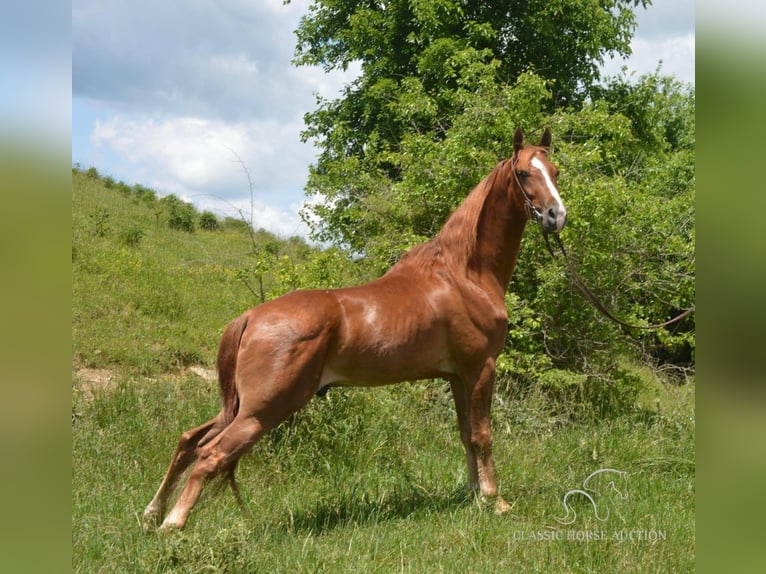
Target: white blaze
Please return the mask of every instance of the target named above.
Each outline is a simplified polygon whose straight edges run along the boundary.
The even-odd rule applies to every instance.
[[[532,166],[538,169],[542,174],[549,190],[561,209],[565,209],[557,189],[552,180],[545,166],[539,158],[535,157],[531,161]]]

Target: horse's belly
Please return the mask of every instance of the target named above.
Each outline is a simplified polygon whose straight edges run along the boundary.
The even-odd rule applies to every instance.
[[[447,377],[454,373],[454,366],[446,351],[446,346],[430,347],[426,345],[414,345],[392,346],[387,345],[382,348],[372,349],[357,349],[352,353],[344,353],[327,361],[321,374],[319,388],[329,385],[356,386],[373,386],[440,377]]]

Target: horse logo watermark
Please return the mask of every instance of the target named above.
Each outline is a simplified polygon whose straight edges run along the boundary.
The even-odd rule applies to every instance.
[[[603,468],[595,471],[585,478],[582,484],[582,489],[572,489],[565,493],[562,501],[566,514],[562,518],[554,517],[554,520],[563,525],[570,525],[574,523],[577,517],[575,509],[570,506],[568,500],[575,495],[580,495],[584,497],[591,503],[596,519],[602,522],[606,521],[609,516],[609,510],[608,506],[602,505],[605,509],[605,515],[602,517],[599,512],[599,504],[596,499],[604,494],[616,493],[617,499],[624,500],[628,498],[627,490],[624,492],[617,487],[616,481],[622,479],[622,483],[626,481],[628,472],[609,468]],[[595,488],[588,488],[588,482],[600,475],[610,476],[614,478],[606,483],[607,493],[603,492],[603,487]]]

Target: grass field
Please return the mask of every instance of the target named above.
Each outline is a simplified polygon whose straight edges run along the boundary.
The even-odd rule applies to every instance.
[[[120,381],[114,389],[96,391],[92,400],[78,392],[73,409],[73,567],[79,572],[400,572],[691,572],[694,564],[694,452],[693,384],[672,388],[655,381],[650,385],[653,408],[592,424],[561,424],[545,413],[540,397],[495,402],[495,450],[500,489],[515,507],[500,517],[466,497],[464,460],[447,387],[436,383],[371,390],[335,390],[313,402],[293,420],[265,438],[241,464],[238,477],[252,516],[242,514],[229,491],[208,489],[183,532],[166,535],[141,530],[140,515],[163,475],[179,432],[208,418],[218,408],[215,384],[189,375],[150,381]],[[589,502],[582,496],[568,499],[578,518],[568,527],[555,521],[567,515],[561,500],[567,491],[580,488],[588,474],[603,467],[629,472],[617,485],[619,495],[602,482],[595,496],[603,522],[597,519]]]
[[[158,486],[180,433],[214,416],[218,408],[217,382],[208,378],[221,328],[252,300],[235,273],[252,249],[248,238],[233,231],[189,233],[168,229],[154,203],[103,186],[101,180],[78,173],[73,174],[72,542],[72,568],[81,572],[692,572],[695,560],[695,432],[694,379],[681,384],[663,381],[649,368],[627,363],[640,389],[634,402],[603,414],[586,414],[537,388],[496,393],[493,410],[494,446],[499,488],[514,508],[500,517],[466,495],[467,472],[448,385],[438,381],[366,390],[333,389],[263,439],[241,463],[237,475],[250,512],[242,514],[229,490],[207,488],[183,532],[164,534],[142,530],[140,516]],[[628,473],[601,473],[587,484],[593,503],[581,494],[564,495],[583,488],[584,478],[604,467]]]

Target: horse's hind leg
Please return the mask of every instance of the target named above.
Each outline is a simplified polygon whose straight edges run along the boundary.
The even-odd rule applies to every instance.
[[[181,494],[178,498],[173,508],[160,526],[164,530],[175,528],[183,528],[193,507],[196,503],[205,484],[216,475],[234,465],[240,457],[248,451],[264,432],[264,427],[256,418],[247,416],[238,416],[219,436],[200,449],[197,461]]]
[[[168,499],[174,490],[179,479],[188,466],[196,459],[196,449],[208,442],[220,433],[224,428],[222,411],[216,417],[197,427],[183,433],[180,437],[177,448],[171,460],[169,467],[161,484],[153,499],[144,510],[143,518],[145,527],[158,523],[165,512]]]

